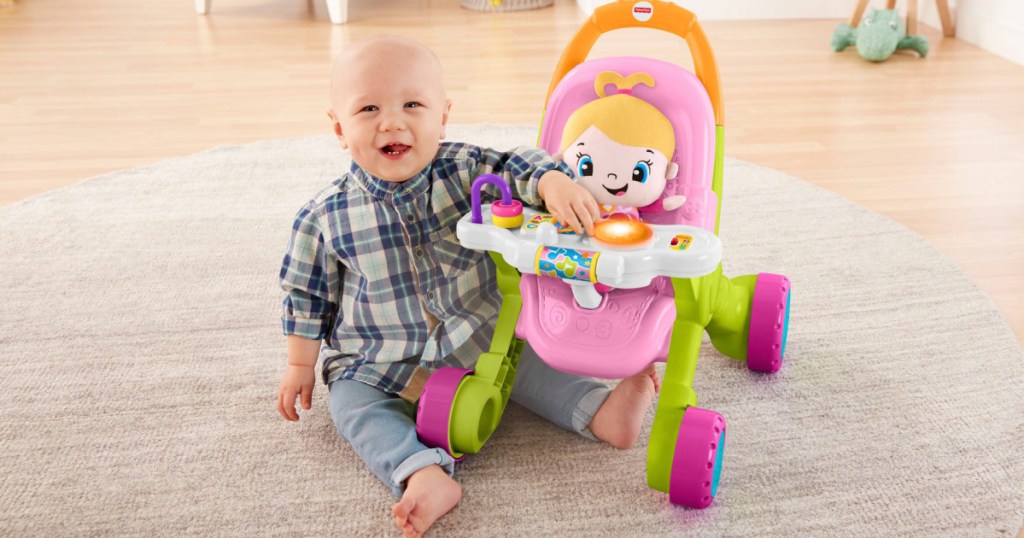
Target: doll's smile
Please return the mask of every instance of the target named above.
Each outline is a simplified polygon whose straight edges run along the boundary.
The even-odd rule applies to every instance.
[[[603,185],[602,186],[606,191],[614,196],[624,196],[628,190],[629,184],[627,184],[617,189],[613,189]]]

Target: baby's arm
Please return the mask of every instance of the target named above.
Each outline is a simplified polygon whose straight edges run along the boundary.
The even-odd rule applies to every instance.
[[[552,170],[541,176],[538,185],[538,194],[544,202],[549,212],[560,221],[569,225],[578,235],[585,231],[587,235],[592,235],[594,223],[600,218],[600,211],[597,202],[591,193],[575,182],[567,175],[557,170]]]
[[[481,174],[492,173],[501,175],[509,184],[513,192],[513,196],[527,204],[535,207],[546,206],[547,210],[578,233],[592,233],[593,224],[599,217],[599,209],[592,195],[583,188],[575,184],[567,174],[569,168],[563,163],[559,163],[543,150],[532,147],[518,147],[508,151],[465,145],[462,150],[472,163],[466,171],[466,175],[463,179],[468,191],[473,180]]]
[[[300,420],[294,405],[299,395],[304,409],[310,409],[315,382],[315,367],[323,339],[327,337],[340,313],[338,307],[343,270],[329,246],[330,234],[325,232],[318,205],[311,201],[298,212],[292,230],[292,235],[282,264],[281,284],[286,293],[282,307],[283,332],[287,337],[287,364],[279,386],[277,410],[284,419],[293,421]]]
[[[318,358],[320,347],[320,340],[313,340],[292,334],[287,336],[287,365],[280,383],[277,409],[280,415],[287,420],[296,421],[300,419],[295,408],[296,401],[301,394],[301,406],[308,411],[311,407],[312,395],[315,385],[315,366]]]

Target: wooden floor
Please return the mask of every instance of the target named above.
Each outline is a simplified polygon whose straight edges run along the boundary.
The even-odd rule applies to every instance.
[[[455,124],[489,122],[539,124],[544,96],[556,59],[583,18],[572,0],[557,0],[555,7],[532,12],[485,14],[460,9],[456,0],[352,0],[349,25],[331,26],[323,3],[298,0],[214,0],[210,17],[197,17],[188,0],[18,0],[14,8],[0,8],[0,206],[95,175],[225,144],[329,132],[326,118],[328,69],[332,56],[353,39],[383,31],[406,33],[434,47],[445,65]],[[726,108],[726,155],[785,171],[887,215],[930,239],[991,295],[1021,341],[1024,336],[1024,68],[924,27],[933,49],[927,60],[901,53],[882,64],[868,64],[851,51],[834,54],[827,45],[836,21],[705,22],[721,68]],[[639,54],[688,63],[685,46],[667,35],[630,30],[601,39],[594,54]]]

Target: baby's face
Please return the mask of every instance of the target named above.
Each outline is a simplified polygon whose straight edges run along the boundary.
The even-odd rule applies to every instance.
[[[579,184],[585,187],[601,205],[641,207],[655,202],[665,189],[667,172],[669,168],[668,158],[659,151],[652,148],[623,145],[609,138],[595,126],[590,126],[564,150],[563,160],[573,168]]]
[[[424,169],[436,155],[444,130],[450,105],[445,96],[440,68],[435,59],[406,47],[400,42],[397,47],[382,43],[370,47],[355,57],[348,59],[335,75],[335,91],[332,114],[336,134],[343,147],[349,149],[355,162],[372,175],[389,182],[404,182]]]

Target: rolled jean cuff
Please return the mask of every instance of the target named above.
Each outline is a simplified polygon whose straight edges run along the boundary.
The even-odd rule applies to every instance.
[[[449,476],[453,476],[455,460],[446,452],[438,448],[433,448],[418,452],[405,459],[394,471],[391,476],[392,486],[392,491],[395,496],[400,498],[404,492],[406,480],[417,471],[428,466],[435,464],[439,465]]]
[[[582,397],[573,412],[572,421],[573,428],[583,436],[594,441],[599,441],[589,429],[589,425],[594,415],[610,394],[611,390],[606,387],[599,387],[591,391]]]

